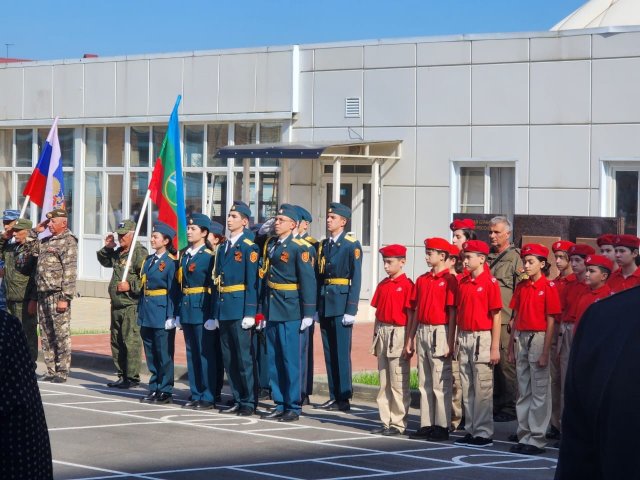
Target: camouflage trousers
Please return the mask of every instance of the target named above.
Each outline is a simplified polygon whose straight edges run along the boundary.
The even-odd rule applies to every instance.
[[[71,303],[64,313],[59,313],[56,311],[57,303],[60,297],[60,293],[46,294],[38,293],[38,320],[42,334],[41,338],[43,355],[48,375],[54,375],[66,378],[69,374],[71,358],[71,340],[70,335]]]
[[[124,378],[136,382],[140,380],[141,350],[142,352],[142,338],[140,332],[140,328],[137,324],[137,305],[131,305],[125,307],[111,310],[110,340],[111,346],[112,356],[118,377]]]
[[[7,311],[12,315],[18,318],[21,322],[23,330],[27,338],[27,342],[31,359],[34,363],[34,368],[37,361],[38,351],[38,343],[37,328],[38,324],[37,317],[28,313],[28,306],[29,300],[25,300],[23,301],[7,301]]]

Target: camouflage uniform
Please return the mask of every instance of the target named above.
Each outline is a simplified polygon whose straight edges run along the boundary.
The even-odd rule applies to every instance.
[[[78,249],[78,242],[76,237],[66,228],[62,233],[48,237],[40,241],[35,241],[28,243],[30,254],[37,257],[37,263],[35,281],[35,288],[30,295],[31,300],[36,300],[38,304],[38,320],[42,334],[41,342],[44,359],[48,375],[60,377],[66,379],[70,371],[71,353],[70,322],[71,316],[71,302],[76,292]],[[56,311],[58,301],[68,301],[68,308],[62,314]]]
[[[5,276],[3,280],[4,289],[6,293],[6,310],[21,321],[28,343],[30,355],[35,365],[38,353],[37,322],[37,317],[28,313],[28,304],[31,294],[35,289],[35,277],[36,259],[29,254],[29,245],[13,242],[0,236],[0,257],[5,263]],[[36,241],[27,238],[27,242]]]
[[[119,250],[104,247],[96,253],[100,264],[107,268],[113,268],[113,274],[108,288],[111,301],[111,345],[112,355],[118,377],[134,382],[139,382],[142,344],[140,329],[137,323],[137,308],[142,288],[140,274],[144,260],[148,255],[148,250],[138,242],[136,242],[129,271],[127,277],[131,290],[127,292],[117,292],[117,286],[122,280],[128,254]]]

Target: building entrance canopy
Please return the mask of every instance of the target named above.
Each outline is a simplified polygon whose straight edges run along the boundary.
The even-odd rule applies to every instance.
[[[380,245],[380,219],[381,163],[387,160],[398,161],[401,157],[401,140],[373,141],[354,140],[354,141],[282,143],[273,143],[238,145],[231,145],[218,149],[215,157],[240,159],[255,158],[275,158],[287,160],[303,159],[312,160],[324,159],[332,160],[333,165],[332,198],[334,202],[340,202],[341,169],[342,160],[353,160],[368,161],[372,163],[372,188],[371,235],[371,248],[373,252],[377,252]],[[371,276],[372,288],[377,284],[378,271],[378,262],[373,260]],[[288,176],[289,170],[285,164],[282,169],[284,183],[288,185]]]

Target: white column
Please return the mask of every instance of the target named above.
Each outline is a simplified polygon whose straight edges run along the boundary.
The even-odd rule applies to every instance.
[[[373,163],[372,174],[372,191],[371,246],[372,257],[371,268],[371,292],[375,291],[378,281],[378,269],[379,263],[377,254],[380,247],[380,194],[381,190],[380,185],[380,160],[376,159]]]
[[[340,193],[341,171],[341,157],[335,157],[333,165],[333,202],[340,202]]]

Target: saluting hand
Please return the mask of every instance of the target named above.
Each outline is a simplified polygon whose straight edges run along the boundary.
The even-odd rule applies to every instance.
[[[35,228],[36,233],[41,233],[45,231],[49,223],[49,219],[47,219],[42,222],[38,223]]]
[[[110,232],[105,238],[105,247],[109,249],[115,249],[117,245],[116,244],[114,235]]]

